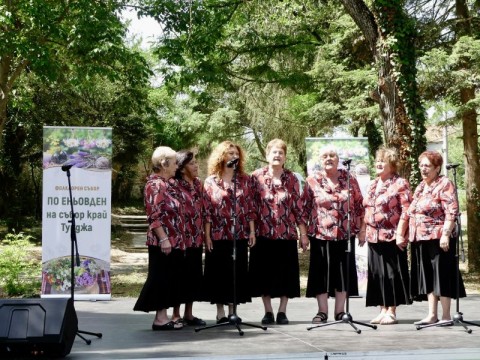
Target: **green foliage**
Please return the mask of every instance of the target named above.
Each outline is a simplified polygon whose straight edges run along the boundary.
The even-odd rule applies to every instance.
[[[417,34],[413,18],[408,15],[404,8],[405,0],[375,0],[372,5],[378,20],[378,25],[382,33],[382,40],[380,52],[389,54],[389,63],[392,67],[398,92],[406,112],[408,124],[402,124],[403,119],[396,119],[399,124],[398,129],[404,130],[406,125],[410,130],[406,133],[398,134],[403,137],[403,141],[398,145],[406,147],[399,150],[401,154],[409,154],[409,162],[411,167],[410,178],[411,184],[415,186],[420,180],[420,174],[416,165],[418,157],[426,148],[425,127],[425,112],[419,98],[416,78],[417,74],[417,59],[415,41]],[[387,56],[382,54],[382,58]]]
[[[31,242],[31,236],[25,235],[21,232],[17,233],[13,232],[6,235],[4,239],[0,242],[0,286],[6,296],[30,296],[38,294],[41,282],[40,278],[41,270],[41,262],[34,258],[31,252],[32,245]]]

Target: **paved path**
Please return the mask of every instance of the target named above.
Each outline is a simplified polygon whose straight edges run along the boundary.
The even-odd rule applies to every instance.
[[[75,305],[80,330],[104,333],[101,339],[93,338],[89,347],[77,336],[68,359],[166,359],[175,358],[198,359],[380,359],[480,359],[480,327],[471,326],[473,331],[470,335],[458,324],[451,327],[435,327],[418,330],[412,323],[426,315],[427,303],[416,303],[410,306],[398,307],[399,325],[379,326],[376,330],[360,326],[361,334],[357,334],[349,324],[343,323],[307,331],[311,320],[316,311],[316,300],[304,298],[291,300],[288,309],[289,325],[273,325],[264,330],[241,325],[244,335],[240,337],[236,328],[231,325],[194,332],[193,328],[187,327],[178,331],[160,331],[154,332],[150,330],[153,314],[140,313],[131,311],[136,299],[122,298],[98,302],[77,301]],[[263,315],[263,307],[260,299],[255,299],[252,303],[239,305],[237,312],[244,322],[258,325]],[[476,294],[461,300],[460,307],[465,319],[480,324],[480,295]],[[354,320],[366,322],[376,315],[377,309],[364,307],[364,298],[352,298],[349,303]],[[213,325],[215,317],[215,306],[205,303],[194,304],[194,314]],[[456,312],[454,301],[452,308],[452,314]],[[274,299],[274,306],[279,305]]]

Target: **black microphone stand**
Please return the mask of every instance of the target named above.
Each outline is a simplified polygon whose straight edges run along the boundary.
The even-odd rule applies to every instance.
[[[462,235],[461,220],[461,215],[459,211],[456,217],[456,223],[458,238],[456,242],[456,251],[455,255],[456,267],[456,313],[453,317],[453,319],[445,322],[439,322],[431,324],[423,325],[417,325],[416,327],[417,331],[427,327],[436,326],[451,326],[455,324],[459,324],[463,326],[467,333],[471,334],[472,330],[468,328],[465,324],[468,324],[474,326],[480,326],[480,325],[472,322],[467,321],[463,319],[463,314],[460,310],[459,300],[460,290],[460,273],[459,262],[460,244],[461,242],[462,259],[463,263],[465,260],[464,247]],[[453,165],[447,165],[447,170],[453,169],[453,174],[455,189],[455,194],[458,205],[457,177],[456,167],[458,167],[458,163]]]
[[[244,333],[240,326],[241,324],[248,326],[262,329],[267,331],[267,327],[243,322],[241,318],[237,314],[237,300],[236,271],[236,260],[237,248],[236,244],[238,235],[236,229],[236,222],[237,218],[236,209],[236,181],[238,169],[237,166],[239,161],[232,161],[233,171],[234,171],[232,180],[234,185],[233,187],[232,210],[232,223],[233,245],[233,251],[232,255],[233,263],[233,313],[227,317],[229,321],[202,327],[198,328],[195,328],[195,333],[205,329],[208,329],[222,326],[231,325],[236,327],[241,337]]]
[[[349,311],[349,301],[350,271],[351,242],[351,221],[350,198],[350,166],[351,160],[347,160],[342,163],[346,167],[347,173],[347,207],[348,205],[347,214],[347,247],[346,254],[347,252],[346,261],[346,310],[342,317],[342,319],[327,323],[314,326],[307,328],[308,331],[315,328],[328,326],[340,323],[344,323],[348,324],[353,327],[355,331],[359,334],[361,333],[361,330],[357,328],[354,324],[365,326],[375,329],[377,329],[377,326],[353,320],[353,318]]]
[[[75,216],[73,204],[73,200],[71,183],[70,178],[70,171],[71,165],[64,165],[61,170],[65,171],[68,179],[68,184],[70,200],[71,212],[71,220],[67,221],[71,223],[70,235],[71,241],[71,300],[74,307],[74,298],[75,280],[74,271],[75,259],[76,261],[76,265],[80,267],[80,259],[78,249],[78,245],[75,228],[76,227],[75,220]],[[91,340],[87,339],[80,334],[85,334],[95,336],[98,338],[102,338],[102,333],[96,333],[78,330],[78,327],[77,330],[76,335],[80,337],[87,345],[91,345]]]

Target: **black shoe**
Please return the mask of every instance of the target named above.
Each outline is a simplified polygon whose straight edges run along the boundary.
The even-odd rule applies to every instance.
[[[223,317],[219,319],[218,316],[216,322],[217,324],[228,323],[229,321],[230,320],[226,317]]]
[[[262,324],[266,325],[273,324],[275,321],[274,316],[272,312],[266,312],[264,316],[261,321]]]
[[[277,314],[276,323],[279,325],[284,325],[289,324],[289,321],[284,312],[278,312]]]
[[[206,326],[206,322],[201,319],[200,319],[196,317],[192,317],[194,318],[190,320],[185,318],[184,317],[183,322],[190,326]]]

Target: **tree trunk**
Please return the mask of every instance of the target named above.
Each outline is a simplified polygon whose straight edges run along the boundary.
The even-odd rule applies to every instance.
[[[3,133],[7,119],[7,106],[9,91],[8,86],[9,88],[8,82],[10,66],[9,58],[5,57],[0,58],[0,153],[2,152],[3,146]]]
[[[3,148],[4,139],[3,138],[3,134],[5,126],[7,119],[7,99],[0,99],[0,153],[2,152]],[[1,170],[1,164],[0,166],[0,172]]]
[[[469,271],[480,271],[480,240],[479,236],[480,232],[480,163],[477,120],[478,115],[475,108],[466,104],[475,98],[475,87],[460,89],[460,99],[462,105],[468,105],[461,115],[462,119],[465,163],[466,204],[467,212],[468,259],[468,267]],[[457,39],[464,35],[472,35],[471,20],[466,0],[456,0],[456,14],[458,18],[456,25]],[[465,62],[464,67],[469,65]]]
[[[474,109],[469,109],[462,114],[463,135],[464,141],[465,169],[466,198],[467,218],[468,254],[468,265],[469,271],[480,271],[480,243],[479,239],[480,229],[480,163],[478,139],[477,114]],[[463,104],[475,98],[475,88],[461,89],[461,100]]]
[[[372,99],[378,102],[382,121],[385,141],[387,146],[398,149],[400,161],[400,174],[408,179],[410,175],[412,165],[409,160],[411,156],[411,148],[413,141],[410,126],[410,121],[407,114],[404,102],[400,95],[396,77],[394,74],[394,68],[392,64],[392,55],[391,50],[386,44],[386,36],[385,31],[382,32],[376,18],[373,13],[362,0],[340,0],[346,11],[352,18],[364,35],[369,45],[373,55],[374,60],[378,68],[378,85],[376,90],[371,95]],[[394,12],[391,16],[396,16]],[[394,7],[388,9],[391,11]]]

